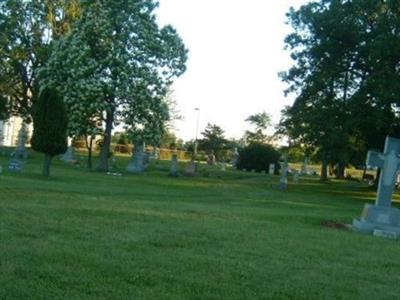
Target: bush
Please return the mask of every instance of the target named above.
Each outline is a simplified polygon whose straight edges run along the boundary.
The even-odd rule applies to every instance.
[[[52,158],[56,155],[65,153],[67,149],[67,126],[68,122],[66,110],[62,98],[58,93],[56,89],[50,88],[45,88],[40,94],[39,98],[35,102],[33,108],[33,115],[34,128],[31,143],[32,149],[45,154],[45,159],[43,167],[43,176],[50,176],[50,167]]]
[[[237,168],[241,170],[245,169],[249,171],[254,170],[257,172],[265,171],[268,172],[270,163],[275,163],[275,171],[277,172],[280,166],[279,163],[280,158],[280,154],[273,146],[264,144],[252,144],[239,151],[239,157],[237,165]]]

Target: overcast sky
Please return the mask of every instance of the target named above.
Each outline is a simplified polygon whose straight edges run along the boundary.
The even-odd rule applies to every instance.
[[[177,136],[186,140],[193,139],[196,133],[196,107],[200,108],[200,132],[208,122],[221,126],[226,132],[226,136],[239,138],[248,127],[244,121],[248,115],[264,111],[271,114],[275,123],[279,121],[281,108],[292,103],[292,99],[286,99],[283,94],[284,87],[277,74],[290,67],[291,61],[288,52],[283,50],[283,39],[292,30],[285,23],[286,19],[285,15],[291,6],[297,7],[307,2],[306,0],[161,0],[157,15],[161,24],[172,24],[177,30],[190,52],[186,73],[174,82],[174,96],[178,103],[178,108],[186,120],[176,123]]]

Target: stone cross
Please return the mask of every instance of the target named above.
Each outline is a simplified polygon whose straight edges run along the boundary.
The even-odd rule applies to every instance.
[[[367,161],[367,166],[381,168],[381,173],[379,181],[376,203],[377,206],[386,207],[390,207],[391,205],[394,186],[395,186],[396,176],[400,167],[400,140],[398,139],[387,137],[385,145],[384,153],[382,153],[371,151],[368,152]]]
[[[368,152],[366,166],[377,167],[381,169],[377,196],[375,205],[367,204],[364,207],[361,218],[353,220],[353,229],[360,232],[372,234],[382,237],[395,238],[400,238],[400,210],[391,206],[393,191],[398,171],[400,168],[400,140],[398,139],[387,137],[386,139],[384,152],[382,153],[371,151]]]

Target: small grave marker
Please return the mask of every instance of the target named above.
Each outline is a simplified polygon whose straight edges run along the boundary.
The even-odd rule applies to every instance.
[[[269,166],[269,175],[274,175],[275,173],[275,164],[271,163]]]

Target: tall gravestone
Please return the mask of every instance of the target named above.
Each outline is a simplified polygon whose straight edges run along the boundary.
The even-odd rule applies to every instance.
[[[300,179],[300,175],[298,171],[297,170],[293,172],[293,181],[294,183],[298,183]]]
[[[309,158],[305,157],[303,164],[301,168],[301,174],[305,175],[308,174],[308,159]]]
[[[12,158],[18,160],[22,159],[26,160],[28,157],[28,152],[25,145],[26,145],[28,138],[28,131],[25,123],[23,123],[18,133],[17,145],[15,150],[12,155]]]
[[[18,133],[17,144],[15,151],[12,152],[11,155],[10,159],[8,163],[8,169],[11,171],[16,171],[18,172],[23,170],[25,166],[27,158],[28,158],[28,152],[25,145],[26,145],[28,138],[28,131],[25,123],[23,123]]]
[[[238,151],[236,147],[234,150],[234,152],[232,158],[232,166],[235,168],[237,168],[238,163],[239,159],[239,155],[240,156]]]
[[[172,177],[178,177],[178,156],[175,152],[174,154],[172,154],[171,164],[170,171],[169,175]]]
[[[144,172],[146,169],[146,162],[145,143],[142,141],[137,141],[134,146],[134,150],[132,154],[132,158],[128,166],[127,167],[127,172],[140,174]]]
[[[287,189],[288,181],[288,175],[289,169],[287,156],[285,153],[283,162],[281,164],[281,175],[279,183],[279,187],[281,190],[285,190]]]
[[[387,137],[386,139],[384,153],[369,151],[367,157],[367,166],[376,167],[381,169],[377,195],[375,205],[366,204],[364,208],[360,219],[353,219],[353,228],[357,231],[382,236],[396,238],[400,238],[400,210],[395,208],[391,207],[393,192],[398,171],[400,168],[400,140],[398,139]]]
[[[275,165],[276,164],[272,163],[270,164],[269,165],[269,175],[274,175],[275,173]]]

